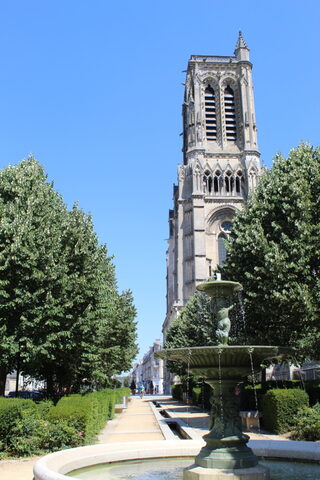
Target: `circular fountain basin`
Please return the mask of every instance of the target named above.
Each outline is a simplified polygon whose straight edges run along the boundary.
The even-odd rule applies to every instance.
[[[170,441],[141,442],[95,445],[64,450],[44,456],[36,462],[34,469],[34,476],[35,480],[69,480],[74,477],[67,476],[67,474],[77,469],[101,464],[132,460],[140,460],[156,458],[174,458],[195,456],[204,444],[204,441],[186,440],[173,440]],[[319,444],[312,442],[279,441],[267,440],[251,440],[249,445],[259,457],[282,459],[290,459],[303,461],[320,462],[320,451]]]
[[[232,281],[218,280],[211,281],[200,283],[202,284],[197,285],[196,289],[204,292],[212,298],[230,297],[235,291],[239,291],[243,288],[241,284],[237,282]]]
[[[155,355],[163,359],[173,361],[180,361],[188,365],[191,373],[197,375],[209,378],[220,378],[224,379],[247,376],[252,372],[252,368],[256,369],[260,368],[261,364],[264,360],[278,360],[293,353],[289,347],[249,345],[242,346],[234,345],[213,346],[191,347],[172,349],[163,349]]]
[[[183,480],[183,470],[192,464],[192,458],[173,458],[171,459],[167,458],[165,459],[155,459],[139,461],[112,463],[114,464],[104,464],[78,470],[71,472],[70,475],[80,480],[179,480]],[[270,469],[271,480],[319,480],[319,466],[315,464],[309,464],[291,461],[267,460],[263,460],[262,466]],[[232,480],[230,476],[228,480]]]

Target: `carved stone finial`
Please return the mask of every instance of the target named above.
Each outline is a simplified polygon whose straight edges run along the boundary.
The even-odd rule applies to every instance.
[[[245,60],[249,60],[249,49],[244,39],[243,38],[242,33],[240,30],[234,53],[236,57]]]

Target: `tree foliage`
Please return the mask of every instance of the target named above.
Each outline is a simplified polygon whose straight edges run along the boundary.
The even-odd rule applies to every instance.
[[[213,310],[213,301],[209,296],[202,292],[197,291],[190,299],[182,310],[180,315],[175,319],[168,331],[164,348],[177,348],[208,345],[213,345],[217,343],[217,339],[215,333],[215,327],[216,319]],[[176,374],[183,375],[186,373],[186,366],[178,362],[172,362],[168,361],[167,365],[171,372]]]
[[[292,150],[287,158],[277,154],[272,168],[263,175],[247,207],[237,215],[227,248],[228,252],[227,259],[221,270],[224,278],[239,281],[245,287],[243,292],[246,314],[246,335],[249,343],[287,345],[296,347],[303,357],[319,358],[320,336],[319,326],[320,308],[320,150],[307,144],[303,144]]]
[[[46,379],[50,391],[65,387],[78,391],[84,380],[91,385],[102,386],[107,385],[111,376],[127,368],[137,352],[136,337],[135,310],[130,292],[118,293],[114,268],[105,246],[100,244],[94,231],[91,217],[87,215],[76,205],[69,211],[60,196],[46,180],[44,170],[35,159],[29,158],[14,167],[10,166],[0,172],[0,373],[2,384],[6,374],[18,367],[25,373],[40,379]]]

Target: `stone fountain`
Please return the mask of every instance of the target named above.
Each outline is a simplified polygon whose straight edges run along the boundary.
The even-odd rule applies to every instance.
[[[178,361],[187,364],[190,372],[195,375],[204,377],[204,381],[212,387],[212,403],[210,432],[203,437],[206,443],[195,459],[195,464],[184,471],[184,480],[220,480],[225,479],[240,480],[269,480],[269,470],[258,463],[258,459],[247,445],[250,437],[242,432],[242,424],[240,416],[240,406],[239,385],[245,377],[260,369],[261,363],[265,360],[280,359],[289,353],[289,349],[284,347],[247,345],[243,346],[228,345],[230,326],[229,311],[233,308],[232,299],[234,292],[241,290],[242,286],[238,282],[224,281],[220,280],[206,282],[198,285],[197,289],[204,292],[216,300],[217,318],[216,335],[218,339],[218,346],[209,346],[172,349],[164,349],[156,355],[169,361]]]

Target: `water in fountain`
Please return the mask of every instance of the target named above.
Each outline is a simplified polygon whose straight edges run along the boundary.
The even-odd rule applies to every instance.
[[[253,349],[249,348],[248,352],[249,352],[250,361],[251,365],[251,373],[253,386],[255,403],[256,415],[259,415],[258,399],[257,395],[256,386],[255,372],[254,369],[252,353],[253,353]],[[260,420],[258,423],[258,430],[260,433]]]
[[[221,423],[223,427],[224,425],[224,421],[223,404],[223,399],[222,384],[222,380],[221,361],[221,356],[222,350],[219,350],[218,353],[218,371],[219,387],[220,407],[220,411]],[[223,428],[223,436],[225,432],[224,431],[224,426]]]
[[[204,400],[205,392],[205,385],[204,378],[202,378],[201,381],[201,401],[202,409],[204,412],[205,408],[205,398]]]
[[[164,460],[157,459],[153,460],[133,461],[117,463],[102,464],[83,468],[70,472],[67,476],[81,480],[183,480],[183,469],[188,467],[194,459],[190,458],[178,459],[180,458],[167,458]],[[319,480],[319,464],[308,464],[291,461],[263,460],[261,463],[270,469],[272,480]]]
[[[243,290],[238,290],[237,293],[238,302],[240,310],[240,331],[244,337],[246,345],[247,343],[248,345],[247,331],[246,318],[246,314],[244,306],[242,291]]]
[[[187,367],[187,393],[186,391],[187,411],[186,422],[185,422],[189,427],[189,405],[190,387],[190,362],[192,353],[191,349],[188,350]]]

